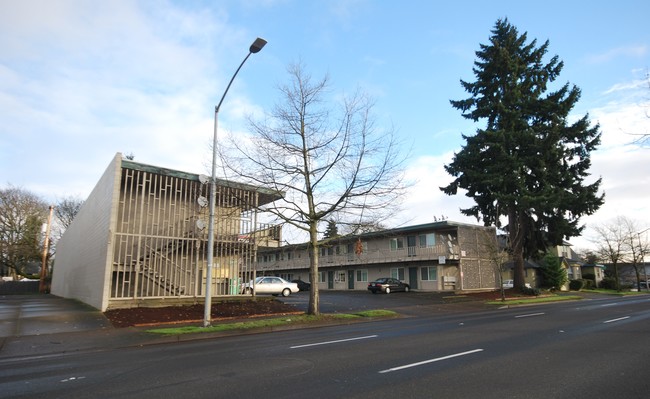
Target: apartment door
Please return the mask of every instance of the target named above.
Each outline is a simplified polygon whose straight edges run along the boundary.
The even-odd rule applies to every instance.
[[[418,289],[418,268],[416,267],[409,267],[409,281],[408,283],[411,289]]]
[[[348,289],[353,289],[355,288],[354,279],[354,270],[348,270]]]
[[[334,271],[328,271],[328,279],[327,283],[328,285],[328,289],[334,289],[334,279],[335,275]]]

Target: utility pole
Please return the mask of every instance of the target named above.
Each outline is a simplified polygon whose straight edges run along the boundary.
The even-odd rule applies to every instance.
[[[43,247],[42,264],[40,276],[39,289],[39,293],[46,293],[46,285],[45,280],[47,276],[47,262],[49,246],[49,238],[51,225],[51,221],[54,207],[50,205],[48,219],[46,227],[45,236]]]

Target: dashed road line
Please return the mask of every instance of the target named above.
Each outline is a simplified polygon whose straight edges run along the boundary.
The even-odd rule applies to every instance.
[[[291,346],[290,349],[294,349],[314,346],[325,345],[346,342],[366,339],[375,338],[378,336],[376,335],[371,335],[369,336],[357,337],[345,339],[329,341],[321,342],[314,343],[301,345]]]
[[[484,350],[482,349],[475,349],[468,351],[454,354],[432,359],[427,360],[409,364],[388,369],[380,371],[378,373],[387,373],[401,370],[440,361],[471,354],[481,352]]]

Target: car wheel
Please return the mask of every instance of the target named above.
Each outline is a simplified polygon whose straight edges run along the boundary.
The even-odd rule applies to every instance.
[[[385,292],[387,294],[389,294],[391,291],[389,287],[386,287]]]
[[[405,286],[404,291],[405,292],[409,292],[410,290],[411,289],[407,286]]]
[[[283,297],[287,297],[291,294],[291,290],[287,288],[285,288],[284,290],[283,288],[282,295]]]

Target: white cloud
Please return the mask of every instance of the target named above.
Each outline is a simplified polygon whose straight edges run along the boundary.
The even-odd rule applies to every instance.
[[[450,152],[435,156],[422,156],[415,159],[407,166],[407,179],[416,183],[409,189],[404,199],[402,212],[390,221],[389,225],[401,225],[431,223],[444,217],[450,220],[459,222],[476,223],[476,219],[465,216],[460,213],[460,208],[466,208],[472,205],[472,201],[460,193],[454,196],[449,196],[443,193],[439,187],[448,185],[453,179],[444,169],[444,165],[452,161],[453,153]]]
[[[589,62],[594,63],[604,63],[609,62],[616,59],[620,57],[641,57],[645,56],[648,52],[648,45],[629,45],[610,49],[602,53],[593,55],[588,58]]]
[[[628,92],[631,90],[636,90],[640,88],[647,87],[648,81],[644,79],[638,79],[630,82],[618,83],[606,90],[603,94],[607,95],[619,92]]]
[[[232,71],[216,71],[220,65],[231,68],[231,63],[214,61],[227,58],[230,50],[219,43],[241,44],[243,33],[222,23],[223,17],[213,10],[180,11],[169,7],[139,9],[138,3],[124,2],[89,3],[81,1],[27,2],[14,3],[0,14],[0,47],[4,48],[0,60],[0,106],[3,110],[3,124],[0,128],[0,147],[3,151],[2,165],[19,165],[30,161],[39,167],[26,167],[12,173],[3,166],[0,179],[29,189],[48,198],[59,197],[72,190],[81,197],[87,195],[116,152],[133,153],[138,161],[196,172],[204,172],[212,131],[212,120],[217,85],[225,86]],[[235,101],[238,93],[232,89],[231,97]]]

